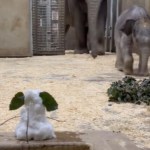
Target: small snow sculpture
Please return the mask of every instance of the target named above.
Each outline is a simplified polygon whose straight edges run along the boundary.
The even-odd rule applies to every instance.
[[[50,111],[57,109],[58,105],[55,100],[50,94],[46,92],[42,92],[38,90],[29,90],[24,93],[24,94],[21,92],[17,93],[12,100],[10,106],[10,110],[12,110],[17,109],[23,105],[24,105],[24,108],[22,108],[21,113],[21,118],[19,124],[17,125],[15,133],[18,140],[44,140],[54,138],[56,137],[52,126],[48,121],[45,114],[45,106],[47,110]]]

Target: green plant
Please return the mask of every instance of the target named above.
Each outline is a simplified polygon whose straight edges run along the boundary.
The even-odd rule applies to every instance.
[[[150,79],[145,79],[141,82],[140,82],[139,86],[139,90],[137,94],[139,98],[139,102],[140,101],[147,104],[148,105],[150,105]]]
[[[58,107],[58,105],[56,101],[52,95],[51,95],[47,92],[40,92],[39,94],[39,98],[40,96],[42,100],[42,103],[46,108],[47,111],[52,111],[57,109]],[[9,106],[9,110],[15,110],[19,108],[24,105],[24,101],[25,97],[23,93],[22,92],[18,92],[17,95],[16,93],[14,97],[13,97]]]
[[[108,88],[107,92],[109,99],[109,101],[118,102],[129,102],[139,104],[144,103],[148,105],[150,105],[150,79],[145,79],[142,81],[137,81],[135,78],[126,76],[123,79],[116,82],[113,82],[110,87],[111,88]]]

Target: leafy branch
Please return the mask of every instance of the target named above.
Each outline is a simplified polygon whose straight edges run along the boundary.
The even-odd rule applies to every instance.
[[[139,81],[138,82],[135,78],[126,76],[123,79],[116,82],[113,82],[110,87],[111,88],[108,88],[107,92],[109,99],[109,101],[118,102],[128,102],[137,104],[141,104],[143,103],[147,105],[150,105],[150,79],[146,79]]]
[[[53,111],[57,109],[58,109],[58,105],[56,101],[53,96],[48,93],[49,92],[40,92],[39,95],[40,98],[41,96],[43,106],[45,106],[46,110],[49,111]],[[16,93],[14,97],[13,97],[9,106],[9,110],[15,110],[19,108],[24,105],[25,101],[25,97],[23,93],[21,92],[17,92],[19,93]]]
[[[1,126],[14,119],[19,118],[21,117],[19,116],[15,116],[13,117],[12,117],[8,119],[1,123],[0,122],[0,126]],[[59,120],[54,118],[48,117],[46,118],[59,122],[66,122],[63,120]]]
[[[16,116],[12,117],[8,119],[1,123],[0,122],[0,126],[1,126],[10,121],[11,120],[21,117],[19,116]]]

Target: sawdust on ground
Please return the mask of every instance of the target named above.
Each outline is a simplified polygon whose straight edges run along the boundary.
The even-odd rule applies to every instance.
[[[51,93],[56,99],[59,105],[59,108],[55,116],[51,113],[47,113],[47,117],[53,115],[58,121],[50,120],[56,131],[74,131],[78,132],[86,130],[102,130],[118,132],[125,134],[129,138],[134,141],[135,144],[140,147],[146,147],[150,148],[150,109],[148,106],[131,104],[128,103],[124,104],[108,103],[108,97],[106,92],[112,82],[123,78],[124,74],[115,68],[115,55],[107,53],[105,56],[100,56],[94,60],[90,55],[75,55],[70,53],[70,52],[63,56],[41,56],[22,58],[0,58],[0,123],[14,116],[18,116],[20,109],[15,111],[9,111],[8,107],[11,100],[15,93],[29,89],[39,89]],[[16,118],[0,126],[0,132],[14,132],[17,123],[20,118]]]

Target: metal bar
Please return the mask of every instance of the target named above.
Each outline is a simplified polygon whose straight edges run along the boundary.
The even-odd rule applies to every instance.
[[[111,0],[110,3],[110,14],[108,15],[110,15],[109,19],[110,17],[109,32],[109,52],[114,52],[115,51],[114,36],[114,32],[115,24],[120,12],[120,0]]]
[[[109,44],[110,42],[109,47],[109,52],[113,51],[112,50],[112,39],[113,37],[112,38],[113,32],[112,34],[113,22],[114,17],[113,19],[114,13],[113,15],[114,11],[113,13],[113,8],[114,0],[110,0],[110,22],[109,29],[110,33],[109,38]]]
[[[120,7],[120,3],[121,5],[120,0],[117,0],[117,7],[116,18],[118,18],[120,14],[120,8],[121,6]]]
[[[107,17],[105,29],[105,38],[104,36],[105,40],[105,43],[104,48],[105,46],[105,51],[108,51],[108,44],[109,46],[108,40],[109,30],[108,32],[109,28],[109,9],[110,5],[109,7],[109,1],[107,0],[107,5],[108,3],[107,8]]]
[[[108,18],[106,22],[105,33],[105,38],[104,36],[105,40],[105,46],[104,44],[105,51],[108,51]]]

